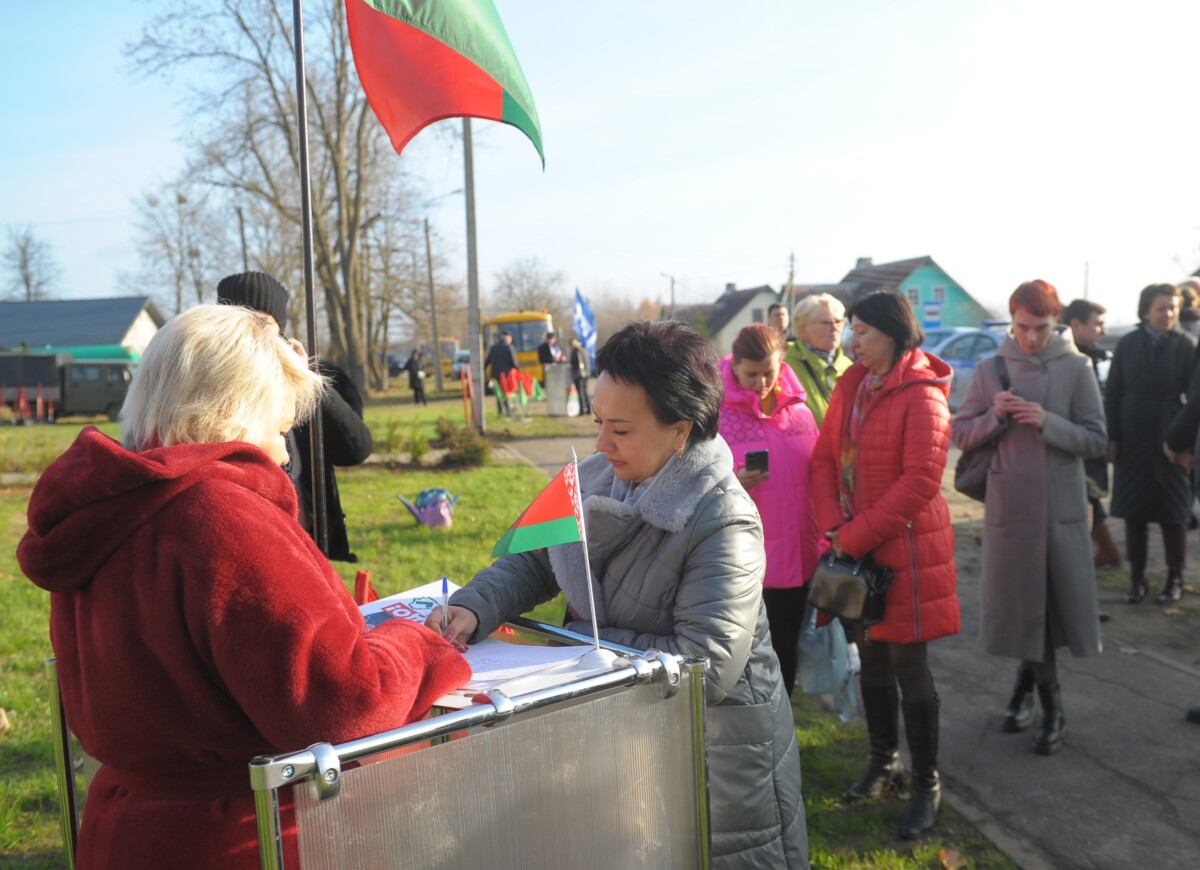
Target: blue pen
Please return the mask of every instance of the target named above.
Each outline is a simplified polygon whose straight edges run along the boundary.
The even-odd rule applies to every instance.
[[[443,619],[443,636],[447,635],[449,624],[448,586],[448,577],[442,576],[442,597]]]

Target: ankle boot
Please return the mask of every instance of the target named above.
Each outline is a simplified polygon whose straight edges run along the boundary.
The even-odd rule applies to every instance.
[[[935,823],[941,799],[940,778],[937,767],[940,701],[936,695],[930,700],[904,704],[903,710],[908,743],[912,759],[911,796],[901,821],[899,835],[901,839],[910,840],[923,836],[931,830]]]
[[[1143,574],[1137,573],[1132,573],[1130,581],[1130,587],[1125,596],[1126,603],[1131,604],[1135,604],[1139,603],[1144,599],[1148,592],[1148,585]]]
[[[1178,602],[1182,596],[1182,579],[1178,576],[1169,576],[1163,591],[1157,597],[1158,604],[1163,605]]]
[[[1121,557],[1120,552],[1105,521],[1098,521],[1092,530],[1092,538],[1096,546],[1094,558],[1094,565],[1098,568],[1119,567],[1121,563]]]
[[[842,796],[844,802],[875,798],[893,787],[903,776],[903,769],[898,752],[898,730],[899,698],[897,689],[894,685],[889,687],[862,686],[863,707],[869,735],[870,751],[868,768],[860,777]]]
[[[1040,726],[1035,733],[1032,744],[1034,752],[1041,755],[1051,755],[1058,752],[1067,730],[1063,710],[1059,685],[1055,683],[1038,683],[1037,690],[1042,709],[1042,717]]]
[[[1009,733],[1016,733],[1028,729],[1033,722],[1034,708],[1033,692],[1035,683],[1032,668],[1025,661],[1019,665],[1013,691],[1003,716],[1002,731]]]

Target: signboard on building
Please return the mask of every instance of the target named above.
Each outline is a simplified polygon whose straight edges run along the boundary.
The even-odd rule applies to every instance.
[[[927,301],[922,304],[922,324],[923,328],[929,328],[940,327],[942,324],[942,303],[937,301]]]

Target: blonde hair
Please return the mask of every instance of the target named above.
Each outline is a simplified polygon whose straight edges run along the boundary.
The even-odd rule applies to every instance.
[[[257,443],[278,433],[281,422],[294,418],[297,424],[313,415],[326,385],[321,376],[312,371],[281,334],[278,325],[261,313],[241,306],[203,304],[173,317],[152,338],[139,362],[120,414],[124,446],[135,451],[174,444],[243,441]]]
[[[807,328],[809,321],[820,313],[822,309],[826,309],[838,320],[844,319],[845,307],[837,298],[827,293],[821,293],[802,298],[794,307],[792,315],[793,319],[793,330],[797,335]]]

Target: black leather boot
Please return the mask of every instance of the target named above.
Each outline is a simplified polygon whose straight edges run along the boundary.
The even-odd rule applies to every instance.
[[[1021,732],[1029,728],[1032,723],[1034,714],[1034,704],[1033,693],[1035,681],[1032,669],[1028,663],[1022,662],[1019,666],[1013,691],[1004,714],[1002,725],[1002,731],[1009,733]]]
[[[864,714],[868,729],[870,745],[869,765],[866,771],[842,796],[843,802],[851,802],[878,797],[902,779],[904,771],[898,753],[898,738],[899,695],[895,685],[888,687],[862,686]]]
[[[1139,603],[1144,599],[1148,592],[1148,585],[1144,576],[1136,573],[1131,575],[1130,584],[1130,588],[1125,595],[1125,601],[1129,604],[1135,604]]]
[[[940,778],[937,767],[940,701],[936,695],[931,699],[904,705],[903,710],[908,743],[912,759],[911,796],[901,821],[899,835],[901,839],[910,840],[922,837],[932,829],[935,823],[941,799]]]
[[[1057,683],[1037,684],[1037,690],[1042,709],[1042,718],[1040,726],[1035,733],[1032,745],[1034,752],[1041,755],[1051,755],[1058,752],[1067,730],[1062,706],[1060,688]]]
[[[1178,576],[1170,576],[1167,580],[1163,592],[1157,596],[1158,603],[1162,605],[1178,602],[1182,596],[1182,579]]]

